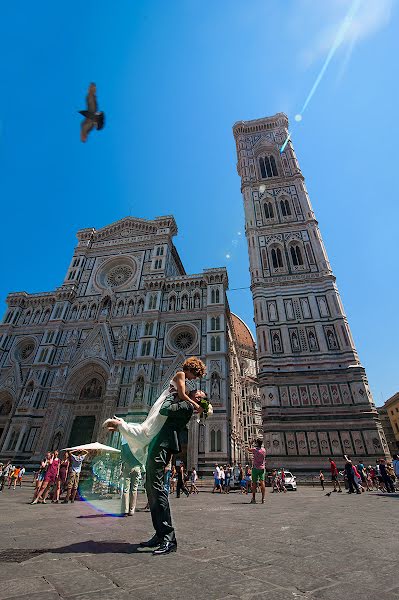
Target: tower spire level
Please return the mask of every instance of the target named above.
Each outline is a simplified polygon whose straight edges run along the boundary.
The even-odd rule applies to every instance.
[[[280,153],[288,134],[288,118],[283,112],[273,116],[249,121],[238,121],[233,127],[237,153],[237,170],[241,180],[251,279],[258,347],[260,392],[263,414],[264,442],[272,464],[305,470],[317,468],[326,463],[328,457],[341,457],[344,453],[371,461],[388,454],[388,448],[368,384],[365,371],[360,363],[327,254],[291,139]]]

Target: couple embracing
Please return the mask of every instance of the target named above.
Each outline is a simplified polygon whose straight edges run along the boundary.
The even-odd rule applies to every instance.
[[[179,435],[186,427],[194,412],[199,414],[208,410],[208,404],[205,393],[196,389],[194,380],[204,376],[206,368],[203,362],[194,356],[186,360],[183,365],[170,382],[169,388],[164,391],[152,407],[145,421],[140,424],[127,422],[120,418],[115,417],[107,420],[103,425],[111,431],[119,431],[126,441],[135,457],[146,468],[146,490],[155,534],[149,541],[140,543],[141,547],[154,548],[153,555],[161,555],[176,551],[177,543],[171,517],[168,494],[164,487],[164,472],[173,455],[181,451]]]

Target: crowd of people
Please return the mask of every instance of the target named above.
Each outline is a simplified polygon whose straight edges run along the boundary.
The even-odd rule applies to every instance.
[[[4,491],[3,490],[6,484],[9,490],[11,488],[15,490],[17,486],[22,487],[22,480],[26,470],[24,466],[19,466],[13,465],[10,461],[6,463],[0,463],[0,491]]]
[[[55,450],[46,454],[34,476],[35,487],[33,498],[31,504],[46,504],[47,498],[50,498],[52,503],[59,503],[61,500],[63,503],[74,502],[77,494],[82,465],[84,459],[88,453],[84,450],[77,451],[73,453],[65,451],[61,459],[58,450]],[[64,494],[64,499],[60,497]]]
[[[333,484],[333,492],[342,493],[340,479],[340,475],[343,479],[344,485],[348,493],[355,493],[360,494],[363,492],[376,490],[387,493],[394,493],[399,486],[399,455],[394,455],[392,463],[388,463],[384,458],[379,459],[374,467],[371,465],[365,466],[362,461],[355,465],[350,458],[346,455],[344,455],[345,462],[343,470],[339,471],[336,463],[333,459],[329,458],[331,476],[331,480]],[[325,490],[325,478],[322,470],[319,476],[321,488]]]

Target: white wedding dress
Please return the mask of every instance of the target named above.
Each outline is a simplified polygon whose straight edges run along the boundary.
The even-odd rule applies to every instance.
[[[127,442],[132,453],[139,462],[143,465],[146,463],[149,445],[153,438],[160,432],[168,417],[159,413],[165,400],[171,393],[177,393],[176,383],[172,380],[169,386],[156,401],[152,407],[147,417],[143,423],[127,423],[124,419],[119,419],[123,422],[119,425],[118,430]],[[188,394],[192,389],[191,382],[186,381],[186,393]]]

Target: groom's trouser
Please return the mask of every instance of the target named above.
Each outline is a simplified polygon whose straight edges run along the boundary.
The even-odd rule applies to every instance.
[[[145,485],[153,524],[156,534],[160,541],[176,542],[174,529],[172,523],[169,502],[169,498],[164,486],[164,478],[165,468],[168,464],[172,455],[172,451],[157,444],[150,448],[146,464],[146,481]]]

